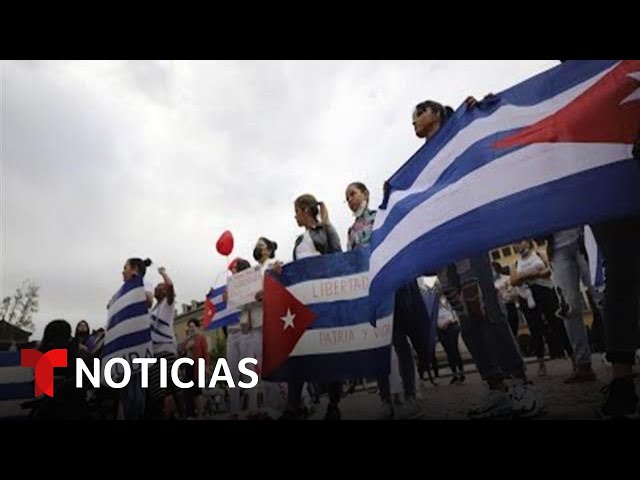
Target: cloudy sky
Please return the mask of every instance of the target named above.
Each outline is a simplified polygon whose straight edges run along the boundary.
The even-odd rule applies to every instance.
[[[466,96],[497,92],[558,64],[554,61],[155,61],[39,62],[1,61],[1,247],[1,297],[12,294],[22,280],[31,279],[42,288],[34,338],[40,338],[45,323],[55,318],[66,318],[73,326],[84,317],[94,329],[106,323],[106,302],[120,285],[123,262],[130,256],[150,257],[155,264],[146,276],[152,284],[160,280],[156,267],[164,265],[175,281],[179,304],[202,299],[227,263],[214,249],[217,238],[226,228],[236,236],[234,255],[250,258],[257,237],[266,236],[279,242],[278,257],[289,262],[295,237],[301,232],[294,219],[293,200],[302,193],[311,193],[325,202],[344,244],[352,217],[344,200],[345,185],[354,180],[368,184],[375,207],[381,199],[382,183],[422,144],[414,135],[409,118],[414,104],[430,97],[457,108]]]

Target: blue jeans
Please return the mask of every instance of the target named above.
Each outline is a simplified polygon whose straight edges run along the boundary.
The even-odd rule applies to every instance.
[[[468,348],[482,378],[491,385],[498,383],[508,377],[525,378],[525,367],[521,354],[509,325],[504,307],[499,301],[493,280],[493,276],[488,254],[484,254],[457,262],[439,273],[438,277],[442,290],[450,304],[455,309],[461,323],[462,337]],[[475,307],[476,301],[480,301],[481,309]]]
[[[553,280],[555,285],[560,288],[565,299],[570,308],[568,315],[564,320],[567,333],[573,349],[576,366],[585,368],[591,366],[591,352],[587,332],[583,319],[583,300],[580,288],[581,271],[584,271],[586,260],[580,251],[578,243],[573,244],[555,250],[551,259],[551,263],[553,270]],[[586,287],[591,286],[586,283]]]
[[[430,365],[433,351],[430,347],[430,328],[435,328],[430,318],[421,292],[416,280],[412,280],[396,291],[395,298],[392,343],[398,357],[399,372],[402,379],[403,388],[405,399],[415,398],[416,394],[416,364],[413,352],[414,348],[419,362],[423,365]],[[386,403],[391,403],[389,376],[380,376],[377,380],[381,400]]]

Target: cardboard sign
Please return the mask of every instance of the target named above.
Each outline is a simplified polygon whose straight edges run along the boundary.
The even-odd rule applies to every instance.
[[[263,278],[260,266],[256,266],[235,274],[229,278],[227,282],[228,302],[229,307],[234,308],[238,308],[257,301],[255,298],[256,293],[263,289]]]

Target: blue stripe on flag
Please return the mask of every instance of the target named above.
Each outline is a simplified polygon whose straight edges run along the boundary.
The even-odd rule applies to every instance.
[[[227,308],[227,303],[223,301],[215,304],[214,305],[216,313],[225,311]]]
[[[150,333],[150,329],[147,329],[121,336],[110,342],[104,346],[102,357],[105,357],[115,352],[131,348],[151,342]]]
[[[523,106],[533,105],[551,98],[582,83],[586,79],[591,78],[616,64],[619,60],[591,60],[576,62],[569,61],[563,65],[559,65],[551,69],[541,73],[499,94],[501,98],[514,105]]]
[[[129,319],[137,317],[146,314],[148,310],[147,302],[143,301],[142,302],[134,303],[127,306],[119,311],[109,319],[108,326],[108,330],[114,327],[120,323]]]
[[[211,290],[207,297],[211,300],[216,297],[222,295],[226,289],[226,284],[222,286]]]
[[[120,298],[126,294],[130,291],[136,288],[143,286],[143,278],[135,274],[131,279],[125,282],[115,294],[113,300],[114,301]]]
[[[322,279],[330,279],[350,275],[367,272],[369,268],[369,261],[370,251],[369,247],[365,247],[350,252],[321,255],[321,261],[317,261],[319,257],[311,257],[287,264],[281,275],[276,278],[286,287],[302,281],[306,281]]]
[[[429,199],[441,191],[447,188],[470,173],[522,147],[516,147],[498,150],[494,150],[492,146],[495,142],[512,134],[519,129],[515,129],[490,135],[477,142],[456,158],[442,173],[430,188],[414,193],[394,204],[393,208],[387,216],[382,226],[376,230],[376,234],[372,237],[372,250],[385,240],[387,236],[400,221],[405,217],[406,213]],[[430,150],[424,150],[419,154],[427,158],[421,162],[426,165],[432,157]]]
[[[21,355],[20,351],[11,352],[7,351],[3,351],[5,352],[0,352],[0,367],[15,366],[21,366]]]
[[[269,381],[296,381],[301,382],[305,381],[324,382],[363,378],[372,378],[390,373],[391,345],[373,349],[351,352],[301,356],[291,357],[269,377]]]
[[[33,398],[34,394],[34,382],[23,382],[19,383],[0,383],[0,401],[5,400],[16,400]]]
[[[241,314],[239,311],[233,313],[229,313],[224,316],[219,316],[217,313],[210,324],[207,328],[207,330],[213,330],[217,328],[221,328],[239,322]]]
[[[308,328],[313,329],[333,327],[348,326],[369,323],[375,318],[380,319],[392,314],[393,312],[393,299],[387,296],[386,301],[381,304],[374,313],[372,304],[369,297],[365,297],[352,300],[348,300],[307,305],[318,317]]]
[[[492,248],[536,235],[541,236],[567,228],[611,219],[611,212],[640,212],[640,169],[635,160],[627,160],[582,172],[571,177],[544,184],[484,205],[477,209],[453,219],[418,238],[395,255],[378,273],[372,280],[370,290],[373,295],[395,290],[410,279],[436,270],[455,260],[463,259]],[[545,230],[539,227],[541,197],[546,204],[555,206],[544,211]]]

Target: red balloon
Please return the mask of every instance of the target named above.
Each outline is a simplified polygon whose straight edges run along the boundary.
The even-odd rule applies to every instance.
[[[218,240],[216,244],[216,248],[219,253],[224,256],[228,256],[233,250],[234,244],[234,239],[232,233],[229,231],[225,231]]]

